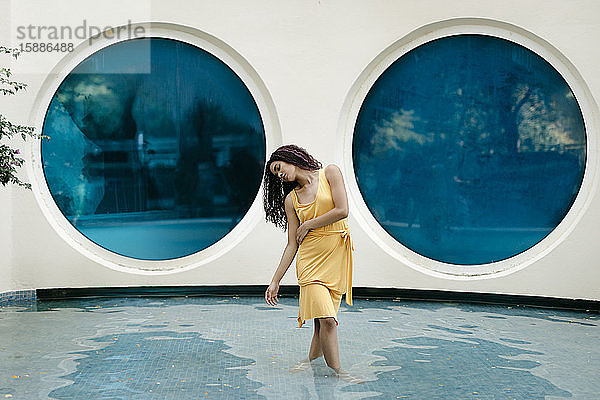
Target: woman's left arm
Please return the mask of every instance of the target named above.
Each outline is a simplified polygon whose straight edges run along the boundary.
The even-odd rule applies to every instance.
[[[304,237],[309,230],[325,226],[342,219],[348,216],[348,206],[347,195],[342,174],[338,166],[334,164],[330,164],[325,169],[325,175],[330,185],[334,204],[334,208],[320,216],[306,221],[298,227],[297,234],[298,242],[301,242]]]

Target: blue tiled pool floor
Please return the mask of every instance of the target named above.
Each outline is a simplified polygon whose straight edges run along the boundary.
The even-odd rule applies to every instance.
[[[151,298],[105,298],[31,302],[0,308],[0,399],[196,399],[206,398],[229,399],[252,398],[277,399],[357,399],[361,398],[404,399],[597,399],[600,381],[599,314],[593,313],[501,306],[357,299],[351,308],[343,303],[340,309],[338,333],[342,367],[367,381],[363,384],[350,384],[334,377],[322,358],[305,371],[293,374],[287,370],[307,355],[313,330],[312,321],[297,329],[297,298],[282,298],[277,307],[268,307],[260,297],[157,297]]]

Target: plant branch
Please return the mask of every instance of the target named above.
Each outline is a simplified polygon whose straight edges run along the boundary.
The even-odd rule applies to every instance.
[[[31,190],[31,185],[20,180],[17,175],[17,169],[23,166],[24,159],[20,157],[20,151],[5,144],[0,144],[0,183],[4,186],[11,183]],[[41,134],[34,133],[34,127],[16,124],[9,121],[4,115],[0,114],[0,140],[5,137],[9,139],[16,135],[20,135],[24,141],[29,137],[49,139],[49,137]],[[13,95],[20,90],[24,90],[28,85],[24,83],[11,80],[10,78],[12,74],[10,69],[2,67],[0,70],[0,92],[4,95]],[[4,46],[0,46],[0,53],[11,54],[15,59],[20,55],[20,51],[16,48],[9,48]]]

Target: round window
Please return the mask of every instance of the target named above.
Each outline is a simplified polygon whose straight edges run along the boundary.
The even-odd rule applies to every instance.
[[[549,63],[527,48],[507,40],[480,34],[462,34],[437,39],[415,48],[402,56],[381,74],[369,91],[360,109],[354,130],[352,155],[358,186],[366,204],[383,229],[404,246],[425,257],[449,264],[470,265],[490,263],[509,258],[530,248],[547,236],[565,217],[576,197],[582,182],[586,161],[586,135],[582,114],[572,91],[564,79]]]
[[[265,161],[265,133],[258,108],[246,85],[225,63],[202,49],[177,40],[162,38],[142,38],[113,44],[86,58],[62,82],[52,99],[43,124],[43,134],[52,138],[42,143],[42,164],[48,188],[59,209],[74,227],[93,242],[115,253],[136,259],[161,260],[183,257],[207,248],[225,236],[245,215],[258,193]]]

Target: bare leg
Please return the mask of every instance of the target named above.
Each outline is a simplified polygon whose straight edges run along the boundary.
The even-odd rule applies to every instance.
[[[364,380],[351,375],[340,367],[337,333],[337,325],[334,318],[329,317],[325,318],[314,318],[315,328],[309,352],[309,357],[299,362],[289,370],[292,372],[298,372],[306,370],[310,367],[311,361],[323,355],[328,366],[334,370],[334,375],[343,380],[355,384],[360,383],[364,383]]]
[[[309,360],[311,361],[323,355],[323,353],[320,342],[320,338],[319,334],[320,326],[319,319],[315,317],[314,322],[314,333],[311,344],[309,352]]]
[[[334,375],[343,380],[355,384],[365,383],[363,379],[353,376],[349,372],[342,369],[340,365],[337,334],[337,325],[334,318],[330,317],[320,319],[319,339],[321,346],[327,365],[334,370]]]
[[[304,359],[300,361],[289,370],[292,373],[304,371],[310,367],[310,363],[315,359],[323,355],[321,347],[319,334],[320,328],[319,320],[315,318],[314,321],[314,334],[312,340],[308,358]]]
[[[340,369],[337,333],[337,325],[334,317],[320,318],[319,337],[321,347],[325,360],[328,366],[336,371]]]

